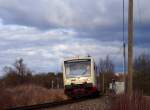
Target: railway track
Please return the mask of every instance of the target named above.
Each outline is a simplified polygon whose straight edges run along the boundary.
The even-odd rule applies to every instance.
[[[92,98],[87,98],[86,96],[86,98],[72,99],[70,99],[62,101],[51,102],[49,103],[38,104],[27,106],[23,106],[11,108],[5,109],[6,110],[40,110],[38,109],[42,110],[40,109],[52,108],[65,105],[70,104],[72,104],[78,102],[84,101]]]

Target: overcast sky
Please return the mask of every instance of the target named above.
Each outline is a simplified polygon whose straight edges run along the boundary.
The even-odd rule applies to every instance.
[[[122,58],[123,60],[122,51],[122,0],[0,0],[0,72],[2,76],[4,66],[13,64],[14,61],[19,58],[23,58],[28,67],[32,70],[36,72],[45,72],[52,71],[56,72],[61,70],[61,62],[64,58],[79,55],[87,55],[89,54],[94,57],[97,62],[101,58],[105,58],[108,54],[112,59],[116,66],[116,71],[122,71]],[[134,55],[138,55],[144,52],[149,54],[150,46],[150,0],[134,0]],[[126,31],[127,29],[127,0],[125,0],[125,15]],[[125,35],[127,41],[127,31]]]

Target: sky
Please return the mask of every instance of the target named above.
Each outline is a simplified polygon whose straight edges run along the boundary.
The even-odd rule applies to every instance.
[[[75,56],[85,56],[89,54],[94,58],[97,63],[100,59],[104,59],[108,54],[115,65],[115,71],[122,71],[123,57],[122,50],[123,52],[122,43],[122,16],[122,6],[123,0],[0,0],[0,75],[4,75],[3,69],[5,66],[9,66],[13,64],[16,59],[23,58],[25,63],[29,68],[35,72],[48,72],[52,71],[56,72],[61,71],[61,64],[64,58]],[[134,0],[134,58],[142,53],[149,53],[150,47],[150,8],[149,6],[150,2],[149,0]],[[125,0],[125,41],[127,44],[127,32],[128,4],[127,0]]]

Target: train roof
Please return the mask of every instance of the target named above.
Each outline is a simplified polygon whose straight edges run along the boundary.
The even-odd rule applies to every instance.
[[[90,56],[74,56],[76,57],[66,58],[63,60],[65,61],[78,60],[87,59],[94,59]]]

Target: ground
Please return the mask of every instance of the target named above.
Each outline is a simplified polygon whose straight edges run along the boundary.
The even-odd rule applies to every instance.
[[[46,110],[104,110],[108,107],[106,105],[110,102],[108,102],[106,97],[101,97],[99,98],[89,99],[85,101],[75,103],[67,105],[59,106],[54,108],[48,109]]]

